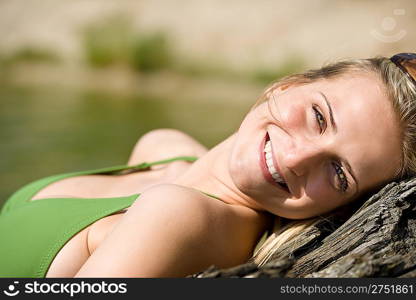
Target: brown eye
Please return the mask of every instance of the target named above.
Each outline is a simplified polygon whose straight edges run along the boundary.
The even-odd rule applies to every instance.
[[[326,121],[324,117],[317,108],[318,107],[314,106],[312,107],[315,115],[316,120],[320,129],[320,133],[323,133],[325,131],[326,127]]]
[[[333,163],[334,168],[338,178],[341,192],[346,192],[349,186],[347,178],[341,166],[336,163]]]

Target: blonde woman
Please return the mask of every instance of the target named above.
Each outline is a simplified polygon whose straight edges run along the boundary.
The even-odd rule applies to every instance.
[[[6,202],[0,215],[0,277],[179,277],[198,272],[213,264],[222,268],[246,262],[252,255],[259,238],[272,227],[275,218],[302,220],[319,216],[356,201],[362,194],[373,190],[392,180],[412,176],[416,170],[415,145],[416,141],[415,118],[416,89],[415,78],[415,54],[398,54],[389,59],[381,57],[341,62],[285,78],[271,85],[245,118],[235,133],[209,151],[185,134],[172,130],[161,130],[150,132],[139,140],[126,166],[52,176],[32,183],[18,191]],[[302,228],[303,220],[291,226],[293,233]],[[283,233],[280,243],[291,236]]]

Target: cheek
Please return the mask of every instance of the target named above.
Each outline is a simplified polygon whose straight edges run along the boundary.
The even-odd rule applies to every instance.
[[[297,128],[305,126],[306,122],[306,114],[304,105],[294,103],[288,105],[287,104],[285,108],[280,110],[281,114],[280,113],[282,123],[288,128]]]
[[[311,205],[317,208],[333,208],[340,205],[341,200],[341,196],[330,186],[324,180],[322,177],[315,177],[315,180],[308,180],[307,184],[305,188],[305,194],[309,199]]]

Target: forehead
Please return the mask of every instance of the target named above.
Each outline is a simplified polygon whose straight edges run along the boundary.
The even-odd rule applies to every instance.
[[[393,178],[400,166],[401,156],[401,130],[396,114],[380,80],[374,74],[350,74],[336,79],[324,80],[312,84],[308,87],[321,91],[326,96],[332,108],[334,117],[338,130],[333,141],[338,154],[348,161],[358,180],[360,190],[365,190]]]

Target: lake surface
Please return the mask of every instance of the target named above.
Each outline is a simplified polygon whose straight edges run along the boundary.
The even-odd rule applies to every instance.
[[[0,153],[0,206],[16,189],[33,180],[53,174],[104,167],[126,163],[131,150],[139,137],[150,130],[158,128],[175,128],[186,132],[210,148],[234,132],[250,107],[246,105],[214,98],[212,102],[203,101],[184,102],[179,99],[161,99],[139,96],[118,96],[95,92],[56,88],[0,86],[0,136],[1,140]]]

